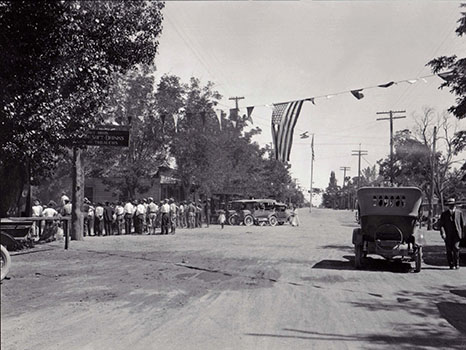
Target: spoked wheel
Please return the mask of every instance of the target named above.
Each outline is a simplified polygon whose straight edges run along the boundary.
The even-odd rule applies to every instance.
[[[9,253],[7,249],[2,245],[1,246],[1,280],[3,280],[7,275],[9,271],[11,264],[11,258]]]
[[[415,265],[414,272],[420,272],[422,267],[422,247],[418,247],[417,252],[415,256]]]
[[[236,215],[232,215],[234,216],[230,216],[228,220],[229,225],[238,225],[239,223],[238,216]]]
[[[278,222],[277,218],[275,216],[271,216],[269,219],[269,225],[272,226],[276,226]]]
[[[243,221],[245,226],[252,226],[254,223],[254,219],[251,215],[247,215],[244,219],[244,221]]]
[[[364,253],[363,252],[363,246],[359,244],[355,245],[355,268],[358,269],[362,268],[362,261]]]

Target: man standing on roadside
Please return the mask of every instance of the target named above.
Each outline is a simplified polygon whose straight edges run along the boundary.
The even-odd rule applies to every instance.
[[[132,220],[134,212],[134,207],[129,198],[124,207],[125,219],[125,234],[131,234]]]
[[[170,206],[167,199],[165,199],[163,204],[160,209],[161,215],[162,215],[161,220],[161,234],[168,234],[168,229],[170,222],[170,216],[169,218],[170,212]]]
[[[449,198],[446,203],[448,209],[441,214],[439,221],[439,226],[442,238],[445,242],[447,257],[447,259],[450,269],[459,269],[459,250],[460,252],[459,244],[463,234],[463,228],[465,224],[464,218],[462,212],[458,210],[455,210],[456,203],[454,198]]]
[[[124,211],[124,207],[122,206],[122,202],[119,201],[115,207],[116,221],[117,235],[121,235],[123,230],[124,222],[124,215],[125,215]]]
[[[159,209],[158,205],[154,202],[152,197],[148,197],[149,202],[148,207],[149,227],[149,234],[156,234],[156,228],[157,216]]]
[[[105,202],[104,213],[104,221],[105,233],[108,237],[108,235],[113,235],[113,231],[112,227],[113,223],[113,219],[114,209],[111,207],[109,202],[107,201]]]

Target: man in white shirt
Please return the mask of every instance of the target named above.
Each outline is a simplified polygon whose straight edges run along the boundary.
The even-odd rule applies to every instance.
[[[156,234],[156,226],[157,216],[159,209],[158,205],[154,202],[152,197],[148,197],[149,202],[148,206],[149,226],[149,234]]]
[[[134,212],[134,207],[130,200],[128,200],[125,205],[124,207],[124,211],[125,217],[124,216],[125,222],[125,234],[131,234],[132,221]]]
[[[122,207],[122,202],[118,202],[115,208],[116,221],[117,235],[121,235],[124,224],[125,220],[124,222],[125,211],[123,205]]]
[[[171,228],[170,232],[173,234],[175,234],[176,227],[177,223],[177,217],[178,207],[174,201],[173,197],[172,199],[171,197],[169,201],[170,203],[170,228]]]
[[[167,199],[165,199],[164,202],[165,203],[161,206],[160,211],[162,215],[162,221],[161,226],[162,230],[161,234],[168,234],[168,228],[170,223],[170,219],[169,215],[170,211],[170,206]]]
[[[137,234],[141,234],[143,233],[144,225],[144,221],[146,210],[143,200],[140,200],[138,205],[136,207],[135,218],[136,222],[135,223],[135,227]]]

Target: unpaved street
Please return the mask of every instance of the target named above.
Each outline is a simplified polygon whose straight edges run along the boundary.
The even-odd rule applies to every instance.
[[[444,256],[444,250],[438,232],[427,232],[423,271],[417,274],[410,272],[408,264],[392,264],[376,257],[371,259],[366,270],[354,270],[353,265],[352,229],[356,227],[353,212],[316,209],[300,209],[301,226],[257,227],[227,226],[222,231],[218,225],[196,230],[178,230],[177,235],[92,237],[80,242],[72,241],[67,252],[59,242],[38,246],[31,250],[11,253],[13,263],[9,276],[1,285],[1,350],[104,349],[431,349],[466,349],[466,268],[463,255],[462,270],[448,270]]]

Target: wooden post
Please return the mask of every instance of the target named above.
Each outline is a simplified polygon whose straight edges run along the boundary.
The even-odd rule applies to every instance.
[[[72,185],[72,207],[71,230],[71,240],[83,240],[83,215],[81,210],[83,203],[84,178],[84,174],[82,166],[81,151],[78,147],[73,147],[73,162]]]
[[[436,151],[437,126],[434,126],[433,135],[432,151],[431,158],[431,174],[430,195],[430,199],[428,227],[426,228],[431,231],[433,224],[433,219],[435,214],[434,211],[434,202],[433,204],[434,198],[435,176]]]

